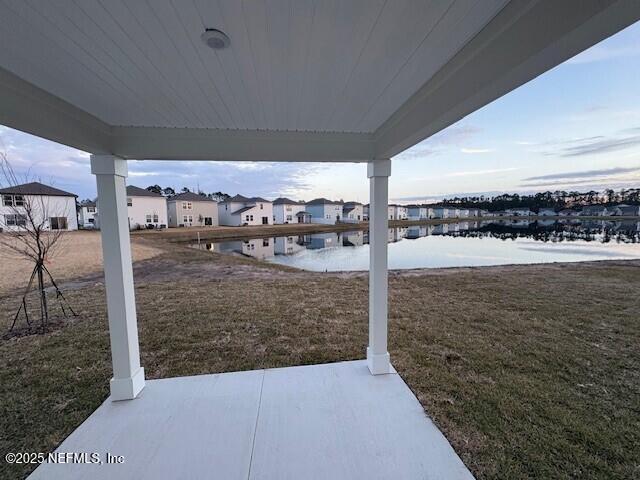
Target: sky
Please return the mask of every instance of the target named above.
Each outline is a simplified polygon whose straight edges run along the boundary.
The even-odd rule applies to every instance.
[[[596,190],[640,187],[640,23],[637,23],[495,101],[394,158],[389,184],[391,201],[402,203],[435,200],[450,196],[510,193],[527,193],[549,190]],[[368,202],[368,183],[365,164],[318,164],[302,163],[130,161],[128,184],[144,187],[155,184],[165,187],[197,189],[271,198],[283,196],[305,201],[318,197]],[[22,177],[27,175],[78,195],[80,199],[96,197],[95,179],[90,173],[89,154],[4,127],[0,125],[0,150],[6,154],[15,171]]]

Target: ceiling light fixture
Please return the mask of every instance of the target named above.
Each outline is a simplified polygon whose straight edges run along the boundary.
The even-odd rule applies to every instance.
[[[216,29],[208,28],[202,33],[201,37],[202,41],[209,47],[216,50],[224,49],[230,45],[230,38],[223,32]]]

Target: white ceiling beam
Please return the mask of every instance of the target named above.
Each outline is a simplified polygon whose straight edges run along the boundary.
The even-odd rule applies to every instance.
[[[20,78],[7,70],[0,68],[0,124],[50,140],[91,153],[108,153],[111,148],[110,126],[84,111]]]
[[[640,19],[640,0],[542,0],[536,1],[512,0],[495,18],[446,65],[402,106],[375,132],[376,158],[390,158],[436,133],[503,95]]]
[[[206,129],[143,127],[113,127],[113,154],[129,159],[184,160],[261,161],[310,162],[369,162],[374,156],[373,137],[369,134],[277,131],[228,130]]]

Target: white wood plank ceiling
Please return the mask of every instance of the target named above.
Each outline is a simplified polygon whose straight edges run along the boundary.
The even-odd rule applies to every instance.
[[[501,10],[508,0],[92,0],[0,0],[0,65],[17,76],[113,126],[170,127],[218,129],[373,133]],[[218,51],[208,48],[199,38],[205,28],[218,28],[231,38],[230,48]]]

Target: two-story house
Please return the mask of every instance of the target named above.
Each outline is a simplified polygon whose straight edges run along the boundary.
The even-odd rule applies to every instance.
[[[171,197],[167,200],[168,210],[168,223],[169,227],[217,226],[219,224],[218,215],[218,206],[217,202],[205,196],[190,192],[185,192]]]
[[[305,223],[311,223],[312,217],[310,213],[306,211],[304,202],[295,201],[285,197],[281,197],[273,200],[273,218],[274,224]]]
[[[249,198],[241,195],[236,195],[218,204],[219,224],[229,226],[258,225],[269,225],[273,224],[273,202],[260,197],[253,197]]]
[[[344,202],[340,201],[332,201],[325,198],[318,198],[306,203],[306,211],[311,214],[314,223],[329,224],[333,224],[342,221],[343,207]]]

